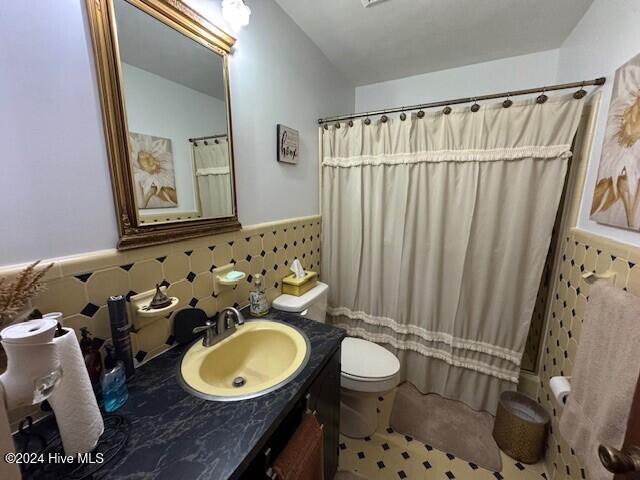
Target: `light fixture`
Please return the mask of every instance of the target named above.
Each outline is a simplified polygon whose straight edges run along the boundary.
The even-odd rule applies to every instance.
[[[233,27],[236,28],[242,27],[248,25],[251,12],[250,8],[244,3],[244,0],[222,0],[222,15],[225,21]]]

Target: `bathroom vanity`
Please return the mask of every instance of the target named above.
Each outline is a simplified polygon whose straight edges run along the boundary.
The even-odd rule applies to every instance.
[[[130,434],[126,445],[111,462],[105,465],[95,474],[95,478],[114,479],[137,476],[149,478],[220,479],[266,479],[265,472],[290,438],[307,408],[316,411],[320,423],[324,425],[325,478],[333,478],[338,464],[339,417],[340,413],[340,345],[345,335],[344,330],[306,319],[296,314],[273,311],[266,317],[288,323],[296,327],[308,337],[311,350],[307,365],[293,380],[275,391],[252,399],[229,402],[210,401],[193,396],[180,386],[176,378],[176,367],[188,345],[176,347],[138,368],[134,377],[128,382],[129,398],[125,405],[116,412],[126,418],[130,425]],[[35,425],[34,429],[49,438],[57,434],[54,418],[50,417]],[[43,478],[35,473],[24,478]]]

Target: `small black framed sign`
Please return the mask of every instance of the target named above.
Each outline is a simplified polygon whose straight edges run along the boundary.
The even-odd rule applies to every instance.
[[[297,164],[299,153],[299,132],[296,130],[277,123],[277,160],[284,163]]]

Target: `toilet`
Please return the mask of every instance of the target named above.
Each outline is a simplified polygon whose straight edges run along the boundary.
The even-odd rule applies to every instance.
[[[341,411],[340,430],[344,435],[355,438],[363,438],[373,434],[377,426],[377,397],[395,388],[399,382],[400,363],[396,356],[381,346],[369,341],[357,338],[348,337],[343,340],[341,347]],[[325,323],[329,285],[319,282],[316,286],[304,294],[298,297],[286,294],[281,295],[273,300],[272,307],[278,310],[297,313],[309,319]]]

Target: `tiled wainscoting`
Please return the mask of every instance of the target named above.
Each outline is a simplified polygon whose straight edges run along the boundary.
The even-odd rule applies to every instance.
[[[262,273],[266,280],[265,284],[269,301],[281,293],[281,278],[290,273],[289,266],[295,258],[299,258],[305,268],[320,271],[320,215],[251,226],[240,231],[122,252],[110,251],[58,259],[53,269],[47,274],[46,289],[34,299],[32,306],[42,312],[61,311],[64,315],[64,324],[78,331],[85,325],[98,338],[105,340],[110,337],[110,325],[106,303],[109,296],[118,294],[131,295],[150,290],[158,283],[166,284],[168,295],[179,297],[180,307],[191,306],[201,308],[210,316],[227,306],[246,306],[251,285],[251,274]],[[132,334],[132,342],[137,360],[142,361],[165,350],[173,343],[171,318],[160,318]],[[246,273],[247,277],[239,286],[214,297],[212,268],[235,262],[235,269]],[[0,271],[0,276],[12,273],[5,269]]]
[[[545,344],[542,354],[538,400],[552,415],[552,427],[545,461],[547,470],[553,480],[589,478],[578,459],[558,432],[558,425],[561,409],[556,403],[549,389],[549,380],[552,376],[561,375],[570,376],[572,370],[590,287],[582,278],[583,272],[594,271],[600,274],[610,269],[616,273],[615,286],[626,289],[636,295],[640,295],[640,249],[621,244],[574,229],[570,232],[561,245],[562,251],[561,262],[554,288],[550,315],[545,333]],[[606,328],[605,319],[602,328]]]

